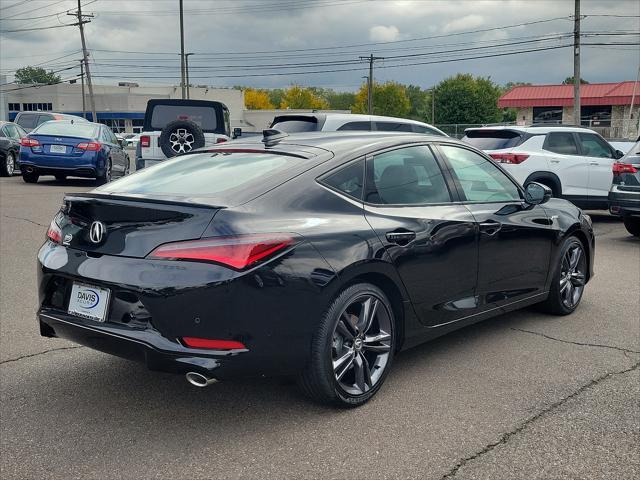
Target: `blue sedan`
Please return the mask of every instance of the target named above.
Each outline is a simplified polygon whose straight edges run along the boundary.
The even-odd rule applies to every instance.
[[[68,176],[96,178],[101,183],[107,183],[113,178],[129,174],[129,158],[113,133],[107,126],[97,123],[71,121],[50,121],[42,124],[20,141],[20,168],[24,181],[28,183],[36,183],[41,175],[53,175],[58,180],[64,180]]]

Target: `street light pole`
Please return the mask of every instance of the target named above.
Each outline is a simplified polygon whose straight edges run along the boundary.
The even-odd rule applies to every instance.
[[[186,99],[185,84],[185,63],[184,40],[184,36],[183,13],[183,0],[179,0],[179,6],[180,14],[179,12],[180,22],[180,31],[181,53],[181,89],[182,99]]]
[[[575,0],[574,25],[574,121],[575,125],[581,125],[580,77],[580,4],[580,0]]]

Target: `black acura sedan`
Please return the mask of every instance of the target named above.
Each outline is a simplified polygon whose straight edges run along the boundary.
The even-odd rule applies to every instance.
[[[348,132],[291,135],[268,129],[261,142],[230,142],[172,159],[84,194],[68,194],[48,230],[47,240],[39,251],[39,322],[42,336],[66,338],[102,351],[143,362],[151,369],[184,374],[193,385],[203,386],[236,376],[296,375],[303,390],[317,401],[344,406],[362,405],[380,389],[397,352],[458,328],[534,303],[554,315],[574,312],[593,271],[594,237],[590,218],[567,201],[552,198],[547,187],[532,182],[523,189],[484,153],[451,138],[406,134]]]

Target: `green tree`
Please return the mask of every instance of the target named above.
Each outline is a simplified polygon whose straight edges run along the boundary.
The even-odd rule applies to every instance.
[[[349,110],[355,101],[355,93],[351,92],[337,92],[334,90],[329,88],[311,87],[309,88],[318,96],[326,100],[328,104],[328,108],[334,110]]]
[[[373,93],[373,114],[400,117],[406,117],[409,113],[411,109],[411,104],[404,85],[394,82],[388,82],[380,84],[374,82]],[[353,113],[367,113],[368,107],[368,94],[367,85],[365,82],[355,96],[355,102],[352,108]]]
[[[574,83],[574,76],[570,76],[566,78],[565,79],[562,83],[562,84],[567,85],[573,85]],[[590,83],[582,78],[580,78],[580,83],[583,84],[588,84]]]
[[[19,84],[30,84],[34,83],[41,84],[52,84],[61,82],[61,77],[52,72],[53,71],[47,72],[43,67],[36,67],[28,66],[17,69],[15,73],[15,81]]]
[[[318,95],[310,88],[297,85],[293,85],[284,92],[280,104],[280,108],[284,109],[288,108],[293,109],[327,109],[329,106],[328,102],[323,98]]]
[[[497,107],[497,102],[502,93],[502,89],[488,78],[480,77],[474,77],[469,74],[459,74],[441,81],[435,88],[435,124],[471,124],[500,122],[502,118],[502,111]]]
[[[276,89],[272,89],[268,90],[268,93],[270,101],[274,106],[279,106],[282,102],[284,96],[285,90],[283,89],[278,88]]]
[[[428,90],[424,90],[419,87],[420,86],[408,85],[405,90],[410,103],[410,109],[407,117],[416,120],[427,122],[431,122],[431,94]]]

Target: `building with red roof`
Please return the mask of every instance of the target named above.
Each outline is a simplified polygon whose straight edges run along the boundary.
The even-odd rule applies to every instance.
[[[640,108],[640,82],[625,81],[614,83],[582,84],[580,93],[581,103],[581,124],[593,128],[610,138],[634,137],[638,135],[638,115]],[[513,87],[497,101],[500,108],[517,108],[517,123],[522,124],[542,123],[559,124],[575,124],[573,113],[573,85],[526,85]]]

